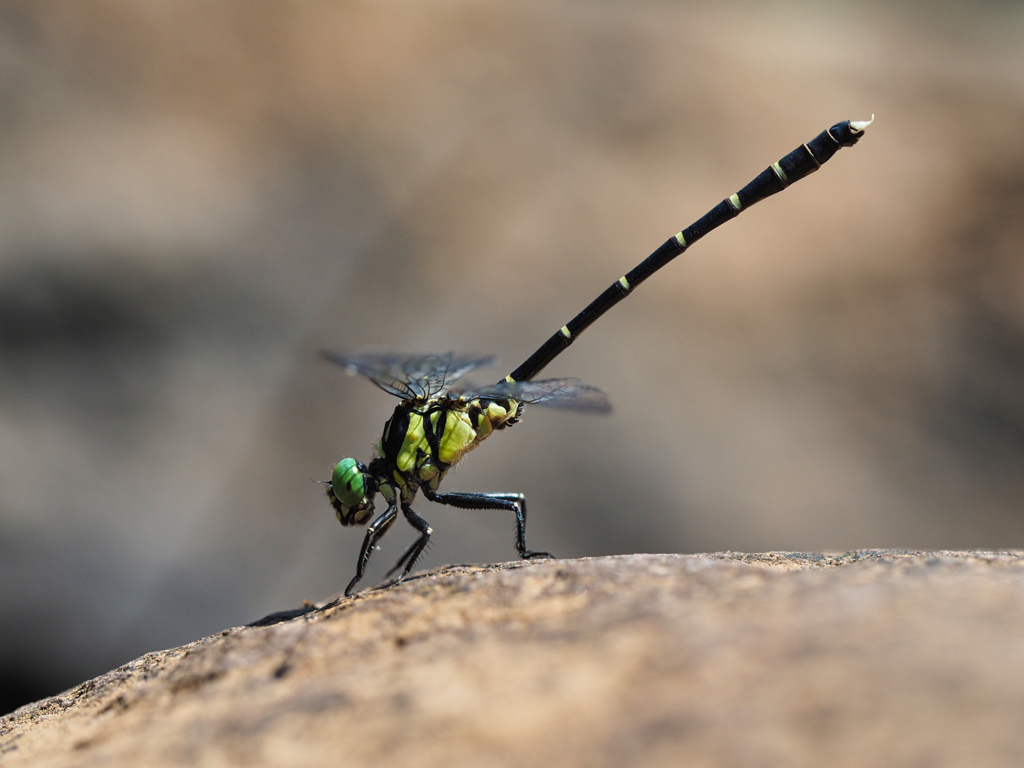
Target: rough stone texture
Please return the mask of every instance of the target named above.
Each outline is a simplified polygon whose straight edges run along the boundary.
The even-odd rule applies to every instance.
[[[1021,765],[1024,759],[1024,553],[859,551],[842,555],[790,554],[653,555],[449,568],[416,577],[402,584],[274,616],[167,651],[152,653],[56,697],[21,708],[0,720],[0,765],[7,766],[315,766],[710,765],[951,766]]]

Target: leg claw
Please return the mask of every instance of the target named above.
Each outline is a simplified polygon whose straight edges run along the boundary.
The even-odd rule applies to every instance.
[[[527,551],[522,554],[522,559],[555,559],[553,555],[547,552],[533,551]]]

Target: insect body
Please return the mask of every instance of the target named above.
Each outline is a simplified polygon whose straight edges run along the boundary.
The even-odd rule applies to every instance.
[[[379,538],[393,525],[399,511],[421,535],[401,557],[392,572],[404,567],[402,576],[409,572],[430,539],[431,528],[410,506],[419,491],[429,500],[459,508],[508,510],[516,516],[516,544],[521,558],[549,557],[548,553],[528,551],[525,541],[526,499],[519,493],[436,493],[447,472],[465,455],[495,431],[516,425],[527,403],[597,412],[611,409],[604,392],[571,379],[517,382],[504,381],[477,389],[456,390],[456,383],[471,370],[496,362],[492,357],[464,357],[453,355],[327,355],[327,359],[368,378],[387,392],[402,398],[385,427],[372,462],[367,466],[349,457],[336,464],[331,481],[325,483],[330,501],[342,526],[366,524],[373,512],[375,494],[379,492],[388,504],[387,510],[371,523],[363,543],[356,574],[346,591],[348,595],[363,575],[368,559]]]
[[[533,404],[597,412],[611,409],[603,392],[573,379],[533,380],[592,323],[700,237],[757,202],[815,171],[842,147],[855,145],[871,121],[838,123],[779,160],[700,219],[665,242],[646,259],[616,281],[502,381],[490,386],[462,389],[458,383],[470,371],[495,362],[495,358],[446,355],[341,354],[325,353],[326,358],[367,379],[401,400],[385,427],[374,457],[367,466],[353,458],[342,459],[333,470],[331,480],[323,483],[338,519],[345,526],[364,524],[372,518],[375,496],[379,491],[389,506],[369,525],[358,559],[356,573],[344,592],[348,596],[363,576],[372,550],[396,520],[399,511],[420,534],[389,573],[401,570],[399,580],[409,573],[430,539],[432,528],[410,507],[419,491],[429,500],[458,508],[506,510],[516,515],[516,547],[522,559],[551,556],[526,549],[526,502],[520,493],[438,493],[439,485],[452,467],[492,433],[517,424],[526,406]]]

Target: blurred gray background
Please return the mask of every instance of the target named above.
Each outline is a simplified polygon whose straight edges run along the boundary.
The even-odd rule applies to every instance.
[[[607,418],[531,409],[519,427],[493,438],[447,478],[446,489],[524,491],[530,500],[529,545],[567,557],[617,553],[850,549],[867,547],[1008,548],[1024,546],[1024,258],[1024,6],[1008,2],[533,2],[388,0],[384,2],[7,2],[0,13],[0,712],[67,687],[139,655],[339,592],[350,579],[363,532],[339,528],[318,484],[343,455],[367,460],[394,399],[318,359],[318,349],[489,352],[502,356],[502,376],[622,273],[765,167],[836,121],[879,116],[865,140],[810,178],[713,234],[605,317],[544,374],[578,376],[607,390],[616,408]],[[420,502],[436,533],[422,566],[514,559],[512,519]],[[374,584],[414,537],[401,523],[384,541],[365,584]]]

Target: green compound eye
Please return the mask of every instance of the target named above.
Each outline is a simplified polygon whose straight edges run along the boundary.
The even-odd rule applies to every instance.
[[[354,507],[364,502],[366,493],[366,487],[364,479],[364,468],[355,458],[345,458],[338,462],[332,473],[331,488],[336,498],[345,506]]]

